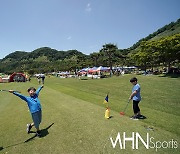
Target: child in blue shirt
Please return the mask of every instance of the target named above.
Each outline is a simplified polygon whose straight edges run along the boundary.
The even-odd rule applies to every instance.
[[[139,105],[140,100],[141,101],[140,86],[137,82],[137,78],[135,77],[131,79],[130,78],[130,82],[131,82],[133,86],[131,96],[130,94],[129,100],[133,100],[133,107],[134,115],[130,118],[136,120],[137,120],[142,117],[141,116]]]
[[[42,117],[42,113],[41,108],[40,100],[38,99],[39,93],[43,87],[43,85],[41,86],[37,89],[37,92],[36,89],[34,87],[30,87],[28,90],[28,92],[30,96],[26,96],[22,95],[19,93],[12,90],[9,90],[9,92],[14,94],[15,95],[19,97],[23,100],[26,101],[32,116],[33,123],[29,124],[27,124],[27,133],[29,133],[32,127],[35,126],[36,130],[37,130],[36,133],[39,138],[41,136],[39,126],[41,122]]]

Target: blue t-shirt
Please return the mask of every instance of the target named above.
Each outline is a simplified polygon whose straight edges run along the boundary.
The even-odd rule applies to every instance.
[[[17,92],[13,92],[13,94],[19,97],[23,100],[26,101],[28,106],[31,113],[33,113],[37,112],[41,110],[41,106],[39,98],[38,100],[39,93],[42,88],[42,86],[38,88],[35,94],[36,95],[30,96],[24,96]]]
[[[135,91],[137,91],[136,95],[133,97],[133,100],[138,101],[142,100],[141,99],[140,90],[140,86],[141,85],[137,84],[135,85],[134,85],[132,89],[132,93]]]

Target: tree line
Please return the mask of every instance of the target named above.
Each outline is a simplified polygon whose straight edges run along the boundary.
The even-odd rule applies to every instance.
[[[180,34],[175,34],[175,35],[164,37],[158,40],[141,41],[139,47],[134,50],[124,49],[125,50],[118,49],[117,45],[111,43],[103,45],[101,49],[97,52],[94,52],[89,55],[86,55],[76,50],[62,51],[58,51],[54,49],[48,48],[49,47],[40,48],[30,53],[17,51],[5,57],[1,62],[0,68],[0,72],[8,73],[9,74],[13,72],[28,72],[29,74],[40,73],[45,73],[57,71],[65,71],[69,70],[74,71],[81,69],[85,67],[102,66],[109,66],[111,70],[113,66],[133,66],[131,65],[137,66],[144,70],[148,68],[153,70],[153,68],[161,66],[169,68],[173,66],[179,67],[180,55]]]
[[[30,74],[39,73],[43,73],[59,71],[75,71],[86,67],[101,66],[108,66],[112,69],[113,66],[137,66],[143,70],[149,69],[153,70],[154,68],[159,66],[166,67],[169,69],[173,66],[180,68],[179,60],[180,62],[180,18],[176,22],[172,22],[159,29],[155,32],[140,40],[131,47],[127,49],[119,49],[117,45],[112,43],[104,44],[100,50],[92,53],[89,55],[84,54],[81,52],[76,50],[60,51],[46,47],[39,48],[31,52],[19,51],[14,52],[8,55],[0,61],[0,72],[8,74],[15,72],[26,72]]]

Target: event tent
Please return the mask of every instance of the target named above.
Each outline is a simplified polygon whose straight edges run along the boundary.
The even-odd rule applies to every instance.
[[[2,77],[0,75],[0,83],[4,82],[3,81]]]
[[[22,73],[15,73],[15,72],[10,76],[9,81],[10,82],[15,82],[13,81],[18,82],[25,82],[26,80],[26,78],[24,74]]]

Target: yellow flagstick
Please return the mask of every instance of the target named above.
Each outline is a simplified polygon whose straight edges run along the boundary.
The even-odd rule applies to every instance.
[[[106,102],[106,107],[105,114],[105,118],[108,119],[110,118],[110,114],[109,101],[109,92],[108,92],[104,102]],[[107,97],[107,101],[106,99]]]

